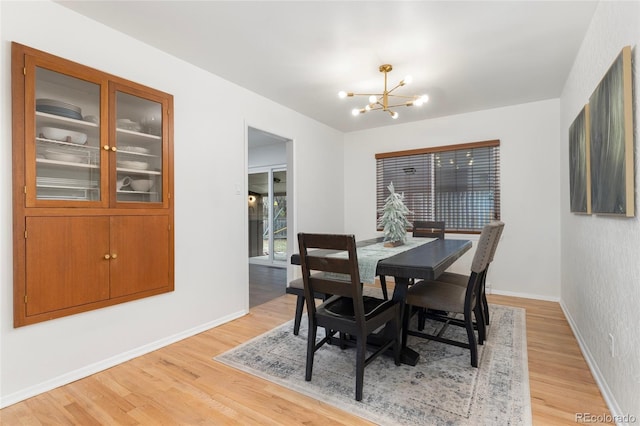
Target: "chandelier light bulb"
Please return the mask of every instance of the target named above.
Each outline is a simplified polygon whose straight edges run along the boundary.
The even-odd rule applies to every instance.
[[[413,79],[414,78],[410,75],[409,75],[405,76],[405,77],[403,81],[404,84],[408,84],[412,83]]]
[[[424,103],[427,103],[429,100],[429,96],[425,94],[426,95],[422,95],[420,99],[422,99],[423,104]]]
[[[371,110],[371,106],[370,105],[366,105],[364,109],[366,110],[364,111],[369,111]]]
[[[413,102],[412,104],[416,106],[418,106],[418,107],[423,105],[423,101],[422,98],[419,98],[414,101]]]
[[[391,116],[393,119],[397,119],[399,115],[398,114],[397,112],[393,112],[392,111]]]
[[[360,114],[360,110],[356,108],[354,108],[351,112],[353,116],[358,116]]]
[[[374,104],[377,103],[377,97],[375,95],[371,95],[369,98],[369,102],[370,104]]]
[[[347,97],[347,93],[345,91],[342,91],[338,92],[338,95],[340,99],[343,99]]]

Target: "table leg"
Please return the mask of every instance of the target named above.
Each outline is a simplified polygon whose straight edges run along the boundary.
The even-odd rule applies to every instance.
[[[403,326],[403,322],[406,306],[405,304],[408,287],[410,282],[408,278],[394,277],[395,287],[392,299],[400,303],[400,319],[399,319],[401,327]],[[419,357],[419,353],[406,346],[406,341],[403,340],[401,350],[401,363],[413,366],[417,364]]]
[[[400,302],[400,317],[398,320],[401,328],[403,325],[403,320],[405,313],[405,304],[407,291],[410,281],[406,278],[395,277],[395,287],[392,300]],[[417,364],[419,357],[419,353],[406,346],[406,341],[403,341],[402,344],[400,357],[401,363],[408,365],[414,366]],[[380,346],[390,338],[394,333],[390,325],[388,325],[377,334],[370,335],[367,342],[375,346]],[[386,354],[393,356],[392,348]]]

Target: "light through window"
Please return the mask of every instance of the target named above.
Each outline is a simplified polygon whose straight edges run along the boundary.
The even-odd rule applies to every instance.
[[[387,187],[392,181],[397,192],[404,193],[406,206],[413,212],[407,217],[410,222],[417,220],[434,221],[445,221],[446,232],[471,233],[479,233],[485,224],[500,219],[500,175],[499,140],[428,148],[414,150],[376,154],[377,174],[377,218],[381,216],[381,211],[388,193]]]

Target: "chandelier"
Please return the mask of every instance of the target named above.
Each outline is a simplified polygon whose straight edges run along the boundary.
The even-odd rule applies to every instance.
[[[398,119],[398,113],[389,109],[402,106],[420,106],[427,102],[429,98],[425,95],[404,96],[391,93],[397,89],[412,82],[411,76],[406,77],[395,86],[388,91],[387,74],[393,70],[392,65],[388,64],[384,64],[379,67],[379,71],[384,73],[384,88],[383,92],[378,94],[364,93],[356,93],[341,91],[337,95],[343,99],[347,97],[360,96],[368,96],[369,103],[364,108],[356,108],[352,110],[352,115],[357,116],[365,113],[369,111],[381,110],[389,113],[393,119]]]

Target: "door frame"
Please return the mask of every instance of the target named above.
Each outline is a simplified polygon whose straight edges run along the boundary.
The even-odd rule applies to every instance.
[[[274,219],[274,172],[285,171],[287,174],[287,181],[288,179],[288,172],[286,164],[280,164],[276,165],[255,167],[248,169],[247,175],[265,173],[267,173],[268,192],[267,201],[269,207],[268,212],[269,234],[268,232],[269,250],[268,260],[249,257],[249,262],[251,263],[275,267],[281,267],[286,268],[286,261],[288,253],[286,254],[284,263],[281,261],[276,261],[274,258],[275,253],[274,246],[274,231],[273,227]],[[288,205],[289,198],[288,193],[285,197]],[[287,214],[287,229],[288,227],[288,216]],[[287,234],[287,247],[289,238]]]
[[[286,131],[270,128],[271,126],[258,125],[244,121],[245,170],[243,192],[246,196],[248,192],[248,181],[250,138],[250,129],[255,129],[272,135],[279,138],[286,144],[287,194],[287,219],[288,235],[293,235],[296,228],[297,216],[297,212],[295,190],[295,172],[296,170],[294,162],[295,154],[295,138]],[[287,258],[288,260],[297,247],[297,241],[295,237],[287,237]],[[286,265],[287,275],[287,282],[292,280],[294,276],[294,267],[287,261]],[[244,200],[244,217],[248,219],[248,204],[243,196]],[[248,246],[248,226],[245,226],[244,232],[245,240]],[[246,277],[248,283],[249,267],[249,262],[246,263]],[[240,195],[240,186],[236,185],[236,192]],[[247,307],[248,305],[248,287],[247,289]]]

